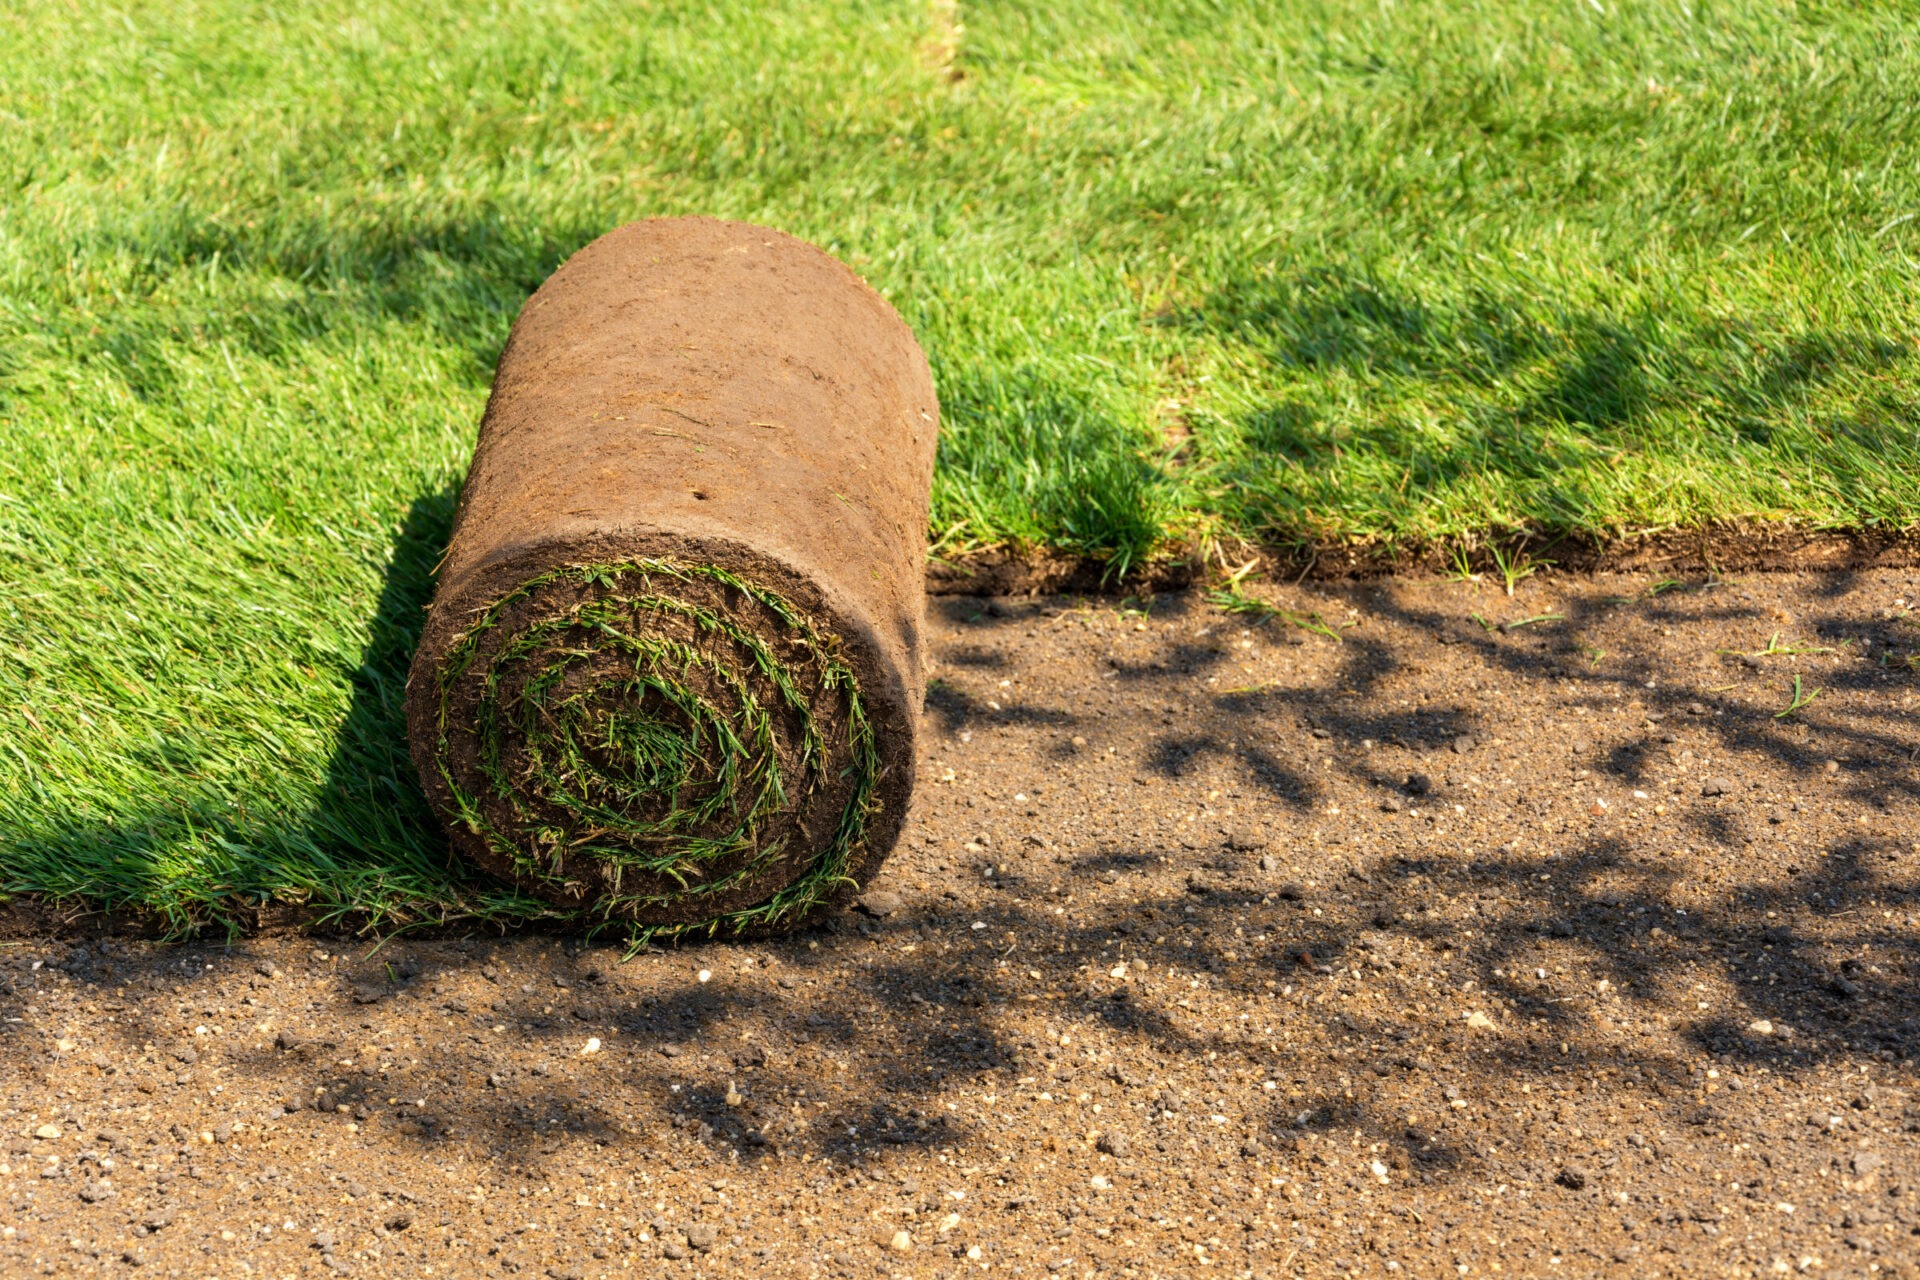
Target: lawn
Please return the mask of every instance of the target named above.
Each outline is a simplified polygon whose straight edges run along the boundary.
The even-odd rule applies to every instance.
[[[1429,542],[1527,526],[1608,536],[1733,517],[1900,530],[1920,522],[1920,6],[1912,3],[1142,3],[542,4],[23,3],[0,12],[0,854],[0,886],[152,907],[184,925],[271,898],[402,921],[527,913],[530,905],[450,870],[405,758],[400,686],[494,360],[516,307],[552,268],[599,231],[637,216],[697,212],[768,222],[814,240],[864,272],[923,336],[946,412],[932,531],[943,555],[1001,543],[1049,545],[1129,563],[1199,540]]]

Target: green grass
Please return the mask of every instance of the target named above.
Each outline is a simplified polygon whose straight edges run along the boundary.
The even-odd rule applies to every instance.
[[[0,884],[149,905],[185,922],[266,895],[401,918],[530,909],[449,869],[401,749],[400,681],[490,372],[513,310],[554,266],[598,231],[636,216],[697,211],[769,222],[820,242],[873,280],[923,336],[947,411],[932,522],[944,553],[1013,540],[1133,560],[1196,538],[1427,540],[1533,526],[1611,534],[1734,516],[1906,528],[1920,515],[1914,381],[1920,298],[1920,6],[1910,3],[1250,3],[538,4],[25,3],[0,12]]]

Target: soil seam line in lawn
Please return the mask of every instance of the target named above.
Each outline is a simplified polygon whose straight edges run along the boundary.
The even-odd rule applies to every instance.
[[[939,596],[1006,596],[1032,594],[1125,594],[1178,589],[1224,577],[1257,573],[1276,580],[1322,582],[1455,573],[1463,556],[1472,572],[1497,574],[1496,553],[1513,563],[1519,556],[1536,568],[1583,573],[1647,573],[1847,572],[1920,566],[1920,530],[1809,530],[1781,524],[1726,524],[1608,538],[1585,532],[1533,531],[1477,538],[1391,543],[1307,542],[1281,546],[1242,542],[1157,557],[1118,577],[1109,573],[1102,558],[1048,549],[993,548],[929,564],[927,593]]]

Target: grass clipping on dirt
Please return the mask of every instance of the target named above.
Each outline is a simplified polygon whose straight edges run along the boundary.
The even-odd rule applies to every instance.
[[[582,920],[628,922],[642,937],[758,933],[792,927],[851,891],[878,865],[897,835],[911,778],[913,715],[918,712],[920,576],[936,417],[927,362],[899,317],[849,270],[809,245],[761,227],[702,219],[663,219],[623,226],[574,255],[527,303],[504,352],[409,687],[410,736],[426,792],[461,852],[482,869]]]

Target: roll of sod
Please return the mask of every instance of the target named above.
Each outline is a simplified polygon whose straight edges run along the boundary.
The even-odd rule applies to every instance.
[[[898,835],[909,793],[922,684],[923,560],[937,408],[926,359],[898,314],[846,267],[810,245],[762,227],[702,219],[665,219],[622,226],[573,255],[524,305],[502,354],[408,689],[410,744],[426,792],[462,856],[583,919],[629,921],[642,936],[761,933],[795,927],[848,896],[876,870]]]

